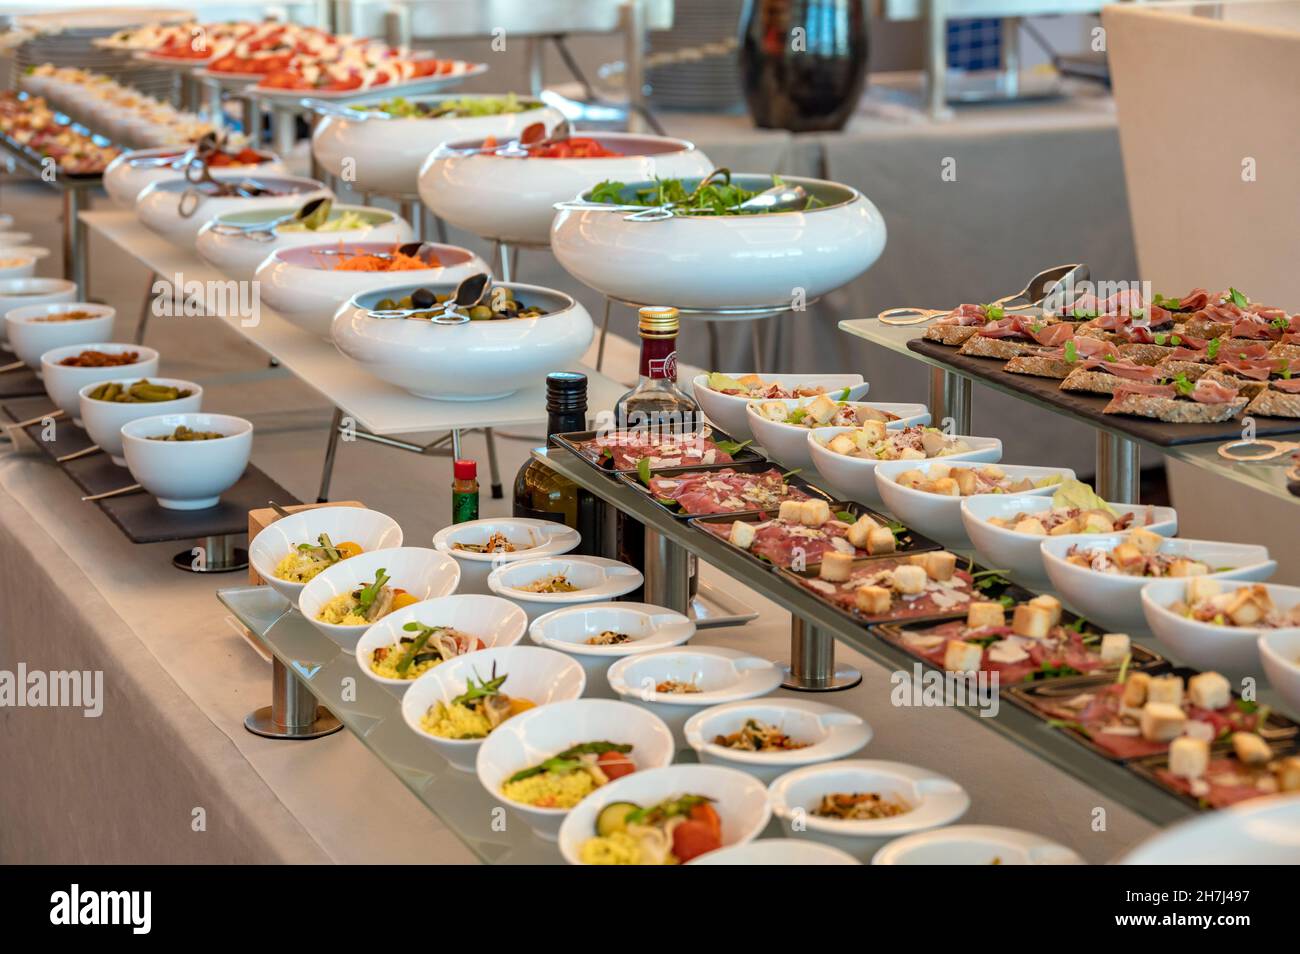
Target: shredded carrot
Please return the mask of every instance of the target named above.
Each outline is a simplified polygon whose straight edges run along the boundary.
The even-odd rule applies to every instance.
[[[426,259],[399,252],[399,245],[394,245],[391,251],[383,254],[365,253],[359,252],[349,255],[345,251],[343,243],[340,243],[338,255],[320,256],[322,268],[343,271],[374,272],[388,272],[422,270],[439,267],[440,263],[436,256],[431,255]]]

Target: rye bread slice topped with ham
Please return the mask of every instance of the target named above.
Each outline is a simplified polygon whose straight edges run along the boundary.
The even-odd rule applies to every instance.
[[[1215,380],[1208,374],[1182,388],[1183,382],[1147,384],[1128,382],[1115,390],[1112,399],[1102,411],[1107,414],[1127,414],[1152,418],[1168,423],[1220,423],[1236,417],[1249,403],[1249,399],[1239,395],[1237,389],[1230,384]]]

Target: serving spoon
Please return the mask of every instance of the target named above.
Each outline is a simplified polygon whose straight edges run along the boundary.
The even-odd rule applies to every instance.
[[[1033,277],[1021,291],[998,299],[990,304],[1008,311],[1015,311],[1037,306],[1059,286],[1063,284],[1067,287],[1087,280],[1090,273],[1087,264],[1078,263],[1058,266],[1043,270]],[[920,324],[951,313],[951,309],[934,309],[906,306],[887,309],[876,316],[881,323],[891,325],[905,325]]]
[[[328,197],[318,197],[310,200],[294,212],[261,222],[242,225],[223,223],[214,224],[211,230],[214,234],[246,237],[260,242],[273,241],[276,237],[275,228],[288,223],[303,223],[309,230],[314,231],[327,221],[332,209],[332,199]]]
[[[433,324],[456,325],[470,322],[468,310],[481,302],[488,292],[491,282],[490,276],[486,273],[478,273],[466,277],[458,285],[451,297],[441,305],[442,310],[429,319]],[[428,289],[418,289],[411,294],[413,308],[409,309],[372,310],[367,313],[369,317],[384,319],[407,318],[418,315],[424,315],[440,306]]]

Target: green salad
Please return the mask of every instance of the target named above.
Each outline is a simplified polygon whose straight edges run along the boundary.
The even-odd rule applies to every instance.
[[[535,101],[519,99],[513,92],[501,97],[470,97],[429,102],[413,102],[401,96],[375,104],[355,105],[351,108],[361,112],[382,112],[394,118],[422,118],[477,117],[520,113],[541,108],[541,104]]]
[[[758,194],[732,182],[730,173],[725,171],[724,177],[704,182],[689,190],[680,179],[655,179],[653,187],[630,190],[626,183],[608,180],[598,183],[588,195],[592,202],[611,204],[640,204],[648,207],[671,206],[675,214],[705,216],[768,214],[766,209],[741,210],[736,207]],[[803,210],[813,209],[825,203],[810,195]],[[773,175],[769,188],[784,184],[780,177]]]

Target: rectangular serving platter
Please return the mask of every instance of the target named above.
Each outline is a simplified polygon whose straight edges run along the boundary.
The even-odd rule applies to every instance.
[[[616,479],[619,474],[637,474],[636,468],[627,468],[620,470],[603,465],[584,454],[579,445],[603,435],[603,431],[589,430],[578,432],[552,435],[551,438],[571,452],[579,459],[598,472]],[[766,462],[766,458],[750,448],[752,441],[738,441],[725,432],[710,424],[702,427],[703,436],[715,442],[731,442],[742,445],[739,451],[733,457],[735,463]],[[706,467],[719,466],[731,466],[731,464],[713,465],[689,465]]]
[[[670,478],[687,474],[715,472],[728,469],[743,473],[761,473],[774,469],[781,471],[781,465],[768,460],[756,460],[742,463],[686,466],[659,469],[653,476]],[[683,511],[672,502],[666,502],[654,496],[640,478],[639,474],[627,471],[616,474],[619,480],[642,493],[673,518],[685,520],[694,517],[719,516],[735,516],[763,512],[759,507],[738,511],[727,511],[716,514],[693,514]],[[799,489],[813,499],[823,499],[830,503],[834,503],[834,496],[827,491],[813,485],[794,472],[784,471],[786,483]]]
[[[1159,776],[1158,771],[1168,767],[1168,753],[1152,756],[1136,758],[1126,764],[1135,774],[1161,790],[1178,798],[1191,807],[1199,811],[1209,811],[1222,810],[1208,804],[1201,798],[1169,785]],[[1270,741],[1270,747],[1277,758],[1300,755],[1300,740],[1292,739]],[[1212,743],[1210,755],[1211,761],[1233,753],[1231,743]],[[1268,793],[1261,793],[1259,797],[1268,797]]]

